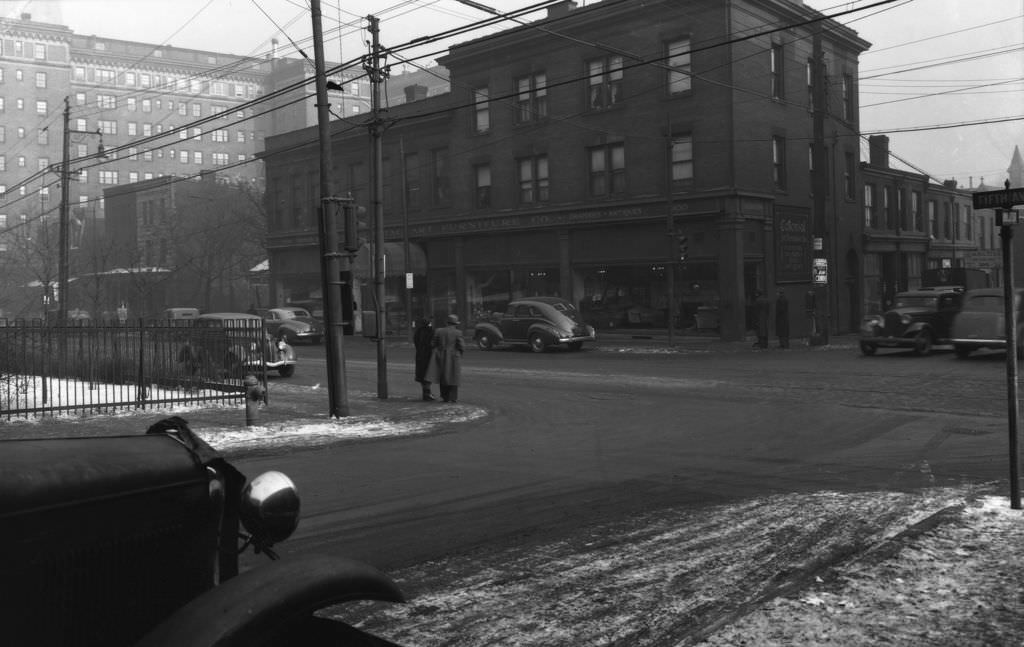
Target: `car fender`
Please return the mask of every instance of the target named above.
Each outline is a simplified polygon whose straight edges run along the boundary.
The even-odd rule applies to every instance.
[[[315,611],[336,604],[356,600],[370,600],[404,602],[404,596],[392,580],[372,566],[353,560],[325,555],[315,555],[275,561],[250,570],[225,582],[194,599],[166,619],[138,643],[136,647],[181,647],[244,646],[258,644],[295,623],[310,617]]]
[[[503,341],[504,338],[498,326],[492,323],[482,322],[475,325],[474,338],[478,338],[483,333],[491,335],[498,341]]]
[[[905,336],[915,335],[924,330],[931,330],[931,326],[925,322],[915,322],[908,326],[905,332]]]
[[[543,323],[534,323],[529,327],[527,336],[528,338],[536,333],[540,333],[544,335],[548,341],[553,343],[558,340],[560,336],[555,328],[549,324]]]

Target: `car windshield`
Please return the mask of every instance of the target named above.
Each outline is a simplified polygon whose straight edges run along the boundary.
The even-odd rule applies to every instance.
[[[893,304],[893,308],[898,308],[917,307],[935,309],[937,300],[936,296],[908,295],[897,295]]]
[[[997,294],[988,294],[984,295],[977,295],[969,298],[963,306],[963,311],[980,312],[995,312],[1002,313],[1004,309],[1004,301],[1002,296]]]
[[[309,318],[311,316],[309,312],[301,308],[290,308],[288,309],[282,309],[278,311],[281,319],[294,319],[298,317],[305,317]]]

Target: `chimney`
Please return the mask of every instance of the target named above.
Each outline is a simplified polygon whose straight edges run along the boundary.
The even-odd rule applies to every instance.
[[[271,41],[271,47],[270,58],[275,61],[277,58],[278,41],[275,37]]]
[[[873,135],[869,137],[869,163],[874,166],[881,168],[889,168],[889,138],[884,135]]]
[[[958,189],[958,183],[956,179],[943,180],[943,187],[950,189]]]
[[[547,19],[563,17],[578,6],[573,0],[566,0],[562,2],[548,7],[547,14]]]
[[[22,13],[21,13],[20,17],[22,21],[31,21],[32,17],[31,13],[24,12]]]
[[[409,103],[427,98],[428,87],[418,84],[412,84],[404,88],[406,103]]]

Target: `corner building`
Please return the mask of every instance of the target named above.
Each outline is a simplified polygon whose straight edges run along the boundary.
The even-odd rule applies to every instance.
[[[438,62],[450,72],[451,92],[395,107],[384,113],[383,172],[388,330],[401,333],[411,316],[458,314],[468,324],[522,295],[559,295],[577,304],[587,321],[600,329],[668,327],[715,329],[727,340],[743,339],[750,326],[754,290],[771,294],[780,286],[789,294],[793,335],[807,334],[800,303],[811,286],[812,234],[822,239],[826,258],[860,253],[857,76],[858,55],[869,46],[852,31],[793,0],[702,0],[694,2],[600,2],[582,8],[569,1],[553,7],[543,20],[452,47]],[[301,299],[319,291],[316,210],[319,192],[316,131],[309,128],[268,139],[264,160],[267,174],[271,300]],[[332,147],[336,194],[350,194],[369,211],[370,149],[366,129],[351,121],[334,121]],[[841,291],[857,281],[839,271],[829,275],[832,321],[849,321],[855,302]],[[823,97],[823,156],[812,157],[816,95]],[[826,193],[816,214],[812,188],[815,171]],[[352,266],[357,284],[367,280],[365,252]],[[356,289],[355,297],[364,311],[374,308]],[[822,76],[813,73],[815,59],[824,63]],[[406,288],[405,271],[414,274],[413,288]],[[813,159],[827,160],[826,168],[813,169]]]

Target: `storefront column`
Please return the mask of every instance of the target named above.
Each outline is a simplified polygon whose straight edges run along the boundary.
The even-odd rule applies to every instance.
[[[744,221],[742,215],[734,212],[722,214],[719,223],[720,243],[718,265],[720,300],[720,336],[723,341],[743,341],[746,336],[746,296],[744,286],[744,247],[743,243]]]
[[[569,301],[578,307],[579,305],[575,294],[573,294],[573,281],[571,264],[570,259],[570,238],[569,231],[561,228],[557,233],[558,237],[559,257],[559,271],[560,293],[561,297]]]

